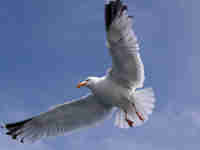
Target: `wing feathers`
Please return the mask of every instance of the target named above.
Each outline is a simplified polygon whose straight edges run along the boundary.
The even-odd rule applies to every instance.
[[[59,105],[45,113],[41,113],[41,114],[30,119],[14,123],[4,125],[6,126],[4,127],[8,130],[7,135],[10,135],[13,139],[20,140],[20,142],[34,142],[39,139],[43,137],[50,136],[62,135],[67,132],[71,132],[75,130],[91,126],[96,124],[105,119],[110,113],[112,109],[112,106],[108,105],[101,104],[95,96],[91,95],[89,95],[89,96],[81,98],[80,100],[75,101],[61,105]]]
[[[144,67],[140,57],[139,50],[139,45],[137,41],[137,39],[134,32],[132,28],[132,17],[128,16],[127,10],[127,6],[123,4],[120,0],[116,0],[114,1],[109,1],[105,6],[105,15],[107,34],[107,45],[109,49],[110,54],[112,57],[112,70],[109,74],[111,77],[113,79],[120,84],[125,87],[132,88],[139,88],[143,87],[144,77]]]

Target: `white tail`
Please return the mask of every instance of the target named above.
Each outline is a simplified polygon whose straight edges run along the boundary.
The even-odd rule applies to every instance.
[[[130,104],[126,111],[127,111],[127,116],[129,120],[133,121],[133,126],[139,126],[141,125],[148,120],[149,115],[152,113],[154,106],[155,100],[154,93],[152,89],[153,88],[148,88],[139,90],[133,92],[133,98],[131,99],[133,104],[136,106],[134,108],[133,105]],[[129,128],[129,126],[126,120],[126,115],[124,111],[125,110],[120,109],[118,113],[117,111],[115,122],[115,125],[120,128]],[[136,111],[140,113],[142,116],[144,120],[145,121],[140,120],[136,113]]]

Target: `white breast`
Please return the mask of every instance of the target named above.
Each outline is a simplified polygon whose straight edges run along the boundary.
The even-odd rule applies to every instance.
[[[121,86],[114,82],[108,78],[104,77],[101,81],[99,81],[95,88],[93,92],[100,97],[101,97],[102,101],[104,101],[106,103],[111,104],[117,106],[127,105],[129,103],[128,99],[129,95],[129,91],[128,89]]]

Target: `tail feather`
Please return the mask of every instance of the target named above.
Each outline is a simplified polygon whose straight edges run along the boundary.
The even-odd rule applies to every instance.
[[[151,88],[147,88],[145,89],[136,91],[134,96],[135,98],[135,103],[136,107],[140,113],[140,111],[144,111],[142,112],[147,115],[151,114],[154,108],[155,99],[153,89]]]
[[[123,120],[125,120],[125,112],[123,111],[118,111],[116,115],[115,123],[115,127],[116,126],[120,128],[129,128],[129,126],[127,122]]]
[[[133,126],[139,126],[141,125],[149,119],[149,116],[152,112],[154,108],[155,99],[153,90],[151,89],[153,88],[147,88],[145,89],[134,91],[133,95],[132,102],[135,106],[134,108],[133,105],[131,105],[129,106],[126,111],[128,112],[127,116],[129,120],[133,121]],[[120,128],[127,128],[129,127],[125,117],[125,113],[124,110],[120,109],[118,113],[116,114],[115,125]],[[144,121],[140,120],[141,119],[137,116],[136,111],[140,113],[144,119]]]

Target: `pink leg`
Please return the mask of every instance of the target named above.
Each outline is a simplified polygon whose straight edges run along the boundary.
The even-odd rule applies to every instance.
[[[141,121],[144,121],[145,120],[141,114],[142,113],[140,113],[136,111],[136,113],[138,117]]]
[[[135,107],[136,113],[138,117],[141,121],[144,121],[145,120],[141,113],[137,111],[137,110],[134,103],[133,105],[132,103],[133,107]]]
[[[134,123],[133,121],[129,120],[127,116],[127,112],[125,110],[126,117],[127,118],[125,118],[127,122],[130,127],[133,127]]]

